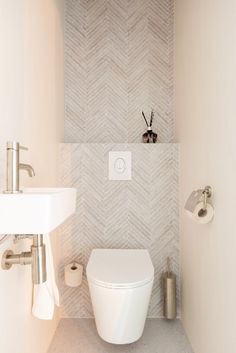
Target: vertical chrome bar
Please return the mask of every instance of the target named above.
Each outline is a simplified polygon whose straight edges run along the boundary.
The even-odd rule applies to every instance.
[[[34,235],[33,238],[33,246],[42,246],[43,244],[43,235],[41,234],[37,234],[39,235]]]
[[[46,265],[46,257],[45,246],[43,243],[43,235],[39,234],[41,235],[34,235],[33,238],[33,245],[31,246],[32,258],[32,280],[34,284],[38,284],[43,283],[47,280]]]

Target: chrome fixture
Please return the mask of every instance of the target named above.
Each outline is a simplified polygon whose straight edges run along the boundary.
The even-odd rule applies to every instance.
[[[26,164],[20,163],[20,150],[28,150],[28,148],[21,146],[20,146],[19,142],[13,141],[11,142],[7,142],[6,148],[7,152],[7,176],[6,181],[7,187],[4,193],[18,193],[23,192],[20,190],[19,183],[19,175],[20,170],[26,170],[31,178],[35,175],[34,169],[30,165]]]
[[[32,265],[32,280],[33,284],[38,284],[43,283],[47,280],[46,265],[46,259],[45,244],[43,244],[43,235],[27,235],[23,237],[20,234],[19,239],[29,238],[33,238],[33,243],[31,247],[31,251],[27,252],[23,252],[19,254],[15,254],[10,250],[6,250],[3,255],[2,260],[2,269],[7,270],[11,268],[14,264],[28,265],[28,264]],[[14,236],[17,240],[18,235]]]
[[[162,282],[163,302],[163,313],[165,318],[170,320],[171,319],[176,319],[176,275],[172,272],[171,267],[171,259],[169,256],[167,259],[167,269],[162,275]]]
[[[203,201],[203,205],[202,210],[198,211],[202,213],[198,215],[201,217],[203,217],[207,211],[206,212],[207,206],[207,200],[211,198],[212,194],[212,190],[211,186],[207,186],[203,189],[199,189],[192,192],[187,201],[185,205],[185,210],[191,212],[191,213],[195,211],[194,210],[198,203]]]

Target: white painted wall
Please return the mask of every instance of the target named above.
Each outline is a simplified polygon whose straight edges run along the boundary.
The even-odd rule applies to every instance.
[[[64,109],[63,76],[63,0],[0,0],[0,125],[0,190],[5,189],[5,144],[7,140],[17,140],[29,147],[29,152],[22,152],[21,157],[22,162],[33,164],[37,176],[31,181],[23,171],[21,185],[30,186],[55,186],[57,174],[57,158],[58,144],[62,139],[62,132]],[[30,267],[16,266],[9,271],[0,270],[0,351],[7,353],[45,353],[48,347],[58,321],[58,315],[50,322],[38,320],[31,316],[31,299],[32,291]],[[8,241],[5,245],[0,245],[0,256],[5,249],[10,247],[16,250],[12,245],[12,241]],[[53,243],[55,260],[57,264],[58,254],[57,242],[54,236]],[[23,248],[28,251],[29,244],[26,240]]]
[[[181,174],[180,178],[181,212],[182,281],[183,285],[182,316],[183,323],[194,349],[195,353],[234,353],[236,349],[236,307],[235,303],[236,293],[236,224],[235,220],[236,210],[236,140],[235,136],[236,128],[236,6],[235,0],[176,0],[175,47],[175,57],[177,137],[181,145]],[[215,218],[211,224],[203,226],[193,223],[186,215],[183,210],[184,203],[190,193],[195,188],[202,187],[208,184],[212,185],[214,192]]]

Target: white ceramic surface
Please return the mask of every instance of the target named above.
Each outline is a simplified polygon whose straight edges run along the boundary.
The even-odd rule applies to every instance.
[[[99,281],[102,274],[99,274],[99,269],[102,271],[101,261],[108,268],[112,269],[114,277],[114,286],[112,287],[109,271],[109,281],[106,288],[105,283],[99,284],[94,277],[95,273],[93,271],[93,278],[88,276],[88,282],[94,313],[96,325],[98,333],[102,339],[110,343],[117,344],[128,344],[136,341],[142,336],[148,309],[153,283],[153,267],[147,250],[112,250],[101,251],[101,249],[97,249],[93,251],[87,267],[87,274],[89,274],[98,261],[96,273]],[[137,274],[134,270],[135,266],[137,272],[143,265],[145,275],[142,279],[149,278],[149,282],[138,286]],[[121,283],[125,283],[125,287],[117,286],[117,277]],[[120,259],[120,267],[116,266],[119,257]],[[130,252],[130,261],[128,261],[128,255]],[[130,287],[127,281],[128,277],[130,281]]]
[[[87,275],[88,279],[96,284],[107,287],[116,288],[131,288],[143,285],[151,281],[154,276],[154,268],[148,251],[144,249],[94,249],[91,254],[87,267]]]
[[[8,194],[0,193],[0,234],[42,234],[49,233],[62,223],[71,215],[75,212],[76,198],[76,189],[72,188],[25,188],[22,193],[16,194]]]

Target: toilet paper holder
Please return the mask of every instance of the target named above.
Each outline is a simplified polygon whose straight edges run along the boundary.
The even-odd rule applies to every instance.
[[[207,211],[207,205],[208,199],[210,199],[212,195],[212,190],[211,186],[207,186],[203,189],[194,190],[189,197],[186,202],[184,209],[192,213],[199,202],[203,201],[203,206],[201,210],[198,212],[200,212],[199,216],[202,217],[204,217]]]

